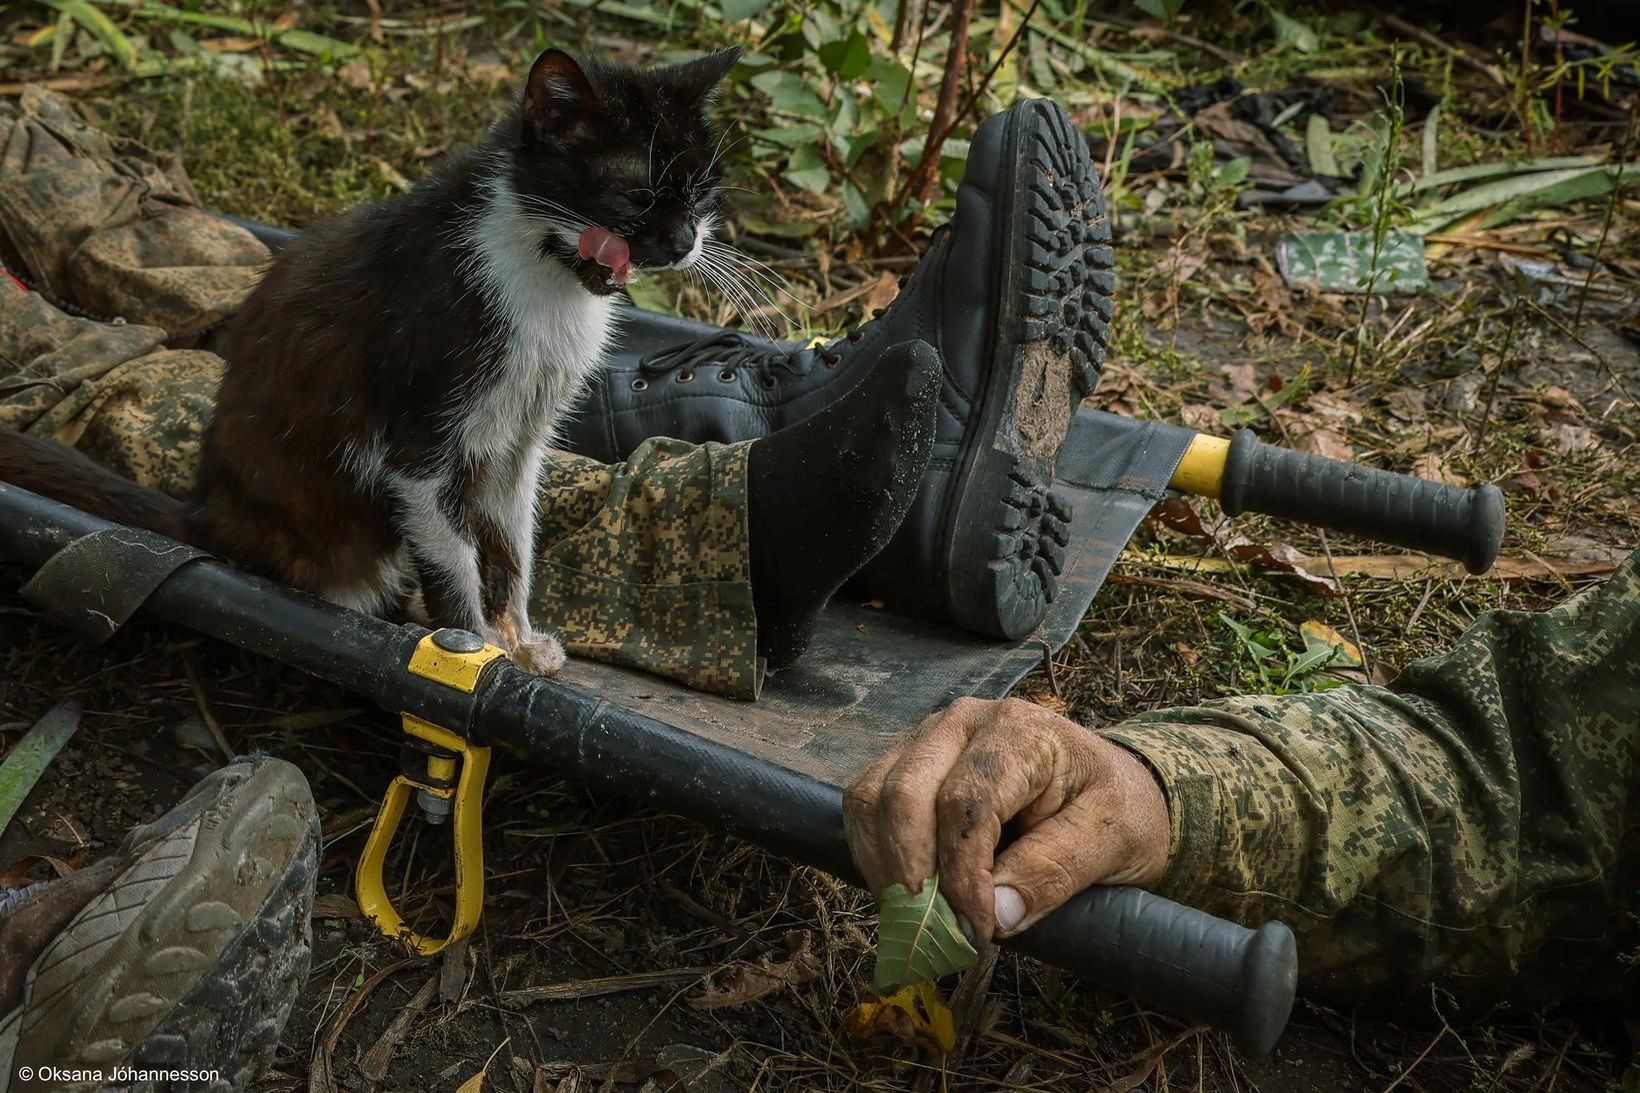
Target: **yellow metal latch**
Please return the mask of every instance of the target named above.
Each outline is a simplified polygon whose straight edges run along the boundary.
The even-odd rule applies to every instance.
[[[473,932],[482,913],[484,880],[481,808],[491,749],[474,745],[456,733],[404,713],[403,728],[407,736],[404,769],[390,784],[358,864],[354,887],[360,909],[384,934],[404,940],[422,955],[431,955]],[[409,929],[389,898],[382,875],[386,857],[412,794],[428,822],[451,825],[454,852],[455,912],[451,930],[445,938],[426,937]],[[469,694],[474,691],[485,666],[505,653],[464,630],[440,630],[420,640],[407,667],[410,672]]]

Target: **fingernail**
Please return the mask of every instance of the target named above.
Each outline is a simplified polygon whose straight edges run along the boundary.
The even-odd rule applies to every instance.
[[[970,922],[964,915],[958,914],[955,918],[960,931],[971,945],[975,943],[975,932]]]
[[[1011,932],[1019,926],[1026,914],[1026,907],[1020,894],[1016,889],[1006,886],[1000,886],[994,889],[994,914],[998,929],[1005,933]]]

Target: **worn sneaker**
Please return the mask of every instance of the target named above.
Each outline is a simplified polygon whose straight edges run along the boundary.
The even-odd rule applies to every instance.
[[[231,1091],[243,1090],[270,1059],[309,968],[311,915],[319,840],[318,815],[303,774],[288,762],[259,756],[242,758],[204,778],[170,813],[128,835],[117,854],[67,877],[31,887],[0,902],[0,1093],[40,1090]]]
[[[860,575],[863,587],[899,605],[993,636],[1017,638],[1036,628],[1057,589],[1071,511],[1051,490],[1057,456],[1076,406],[1095,386],[1103,364],[1114,291],[1114,257],[1103,193],[1084,138],[1057,104],[1035,99],[987,119],[974,136],[955,212],[889,308],[847,338],[813,349],[674,320],[630,320],[614,361],[564,434],[566,447],[606,461],[619,461],[650,435],[729,442],[763,436],[809,416],[847,391],[896,343],[921,339],[937,347],[946,365],[936,448],[923,489],[895,540]]]

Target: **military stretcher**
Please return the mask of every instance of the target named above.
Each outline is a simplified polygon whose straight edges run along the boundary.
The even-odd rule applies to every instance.
[[[840,599],[831,606],[802,664],[772,676],[756,704],[701,694],[646,674],[577,659],[553,680],[527,675],[471,634],[402,626],[352,612],[240,572],[208,554],[153,534],[119,527],[0,482],[0,554],[35,570],[23,593],[39,609],[93,641],[106,640],[139,609],[348,687],[402,717],[405,747],[355,874],[360,907],[385,931],[427,954],[473,931],[483,904],[482,788],[493,747],[574,778],[695,818],[845,878],[856,879],[842,829],[842,796],[852,779],[927,715],[958,696],[1000,697],[1070,639],[1124,546],[1154,505],[1179,491],[1217,497],[1228,513],[1261,511],[1459,559],[1474,573],[1489,568],[1501,544],[1504,505],[1497,488],[1463,489],[1263,445],[1245,431],[1226,441],[1175,426],[1082,409],[1076,414],[1059,460],[1056,489],[1074,508],[1071,542],[1049,615],[1035,634],[1020,642],[998,642]],[[1290,930],[1276,922],[1251,930],[1130,887],[1088,890],[1009,945],[1155,1007],[1225,1028],[1248,1054],[1267,1053],[1286,1025],[1297,984],[1297,948]],[[388,848],[413,800],[426,820],[449,826],[455,855],[455,919],[447,935],[433,939],[411,931],[391,904],[382,875]],[[634,310],[625,337],[675,340],[675,320]],[[285,233],[256,224],[257,232],[276,245]]]

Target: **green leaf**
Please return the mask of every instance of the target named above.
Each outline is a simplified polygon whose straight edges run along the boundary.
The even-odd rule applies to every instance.
[[[890,58],[880,56],[872,59],[864,74],[866,81],[871,85],[876,99],[890,114],[901,109],[907,102],[907,92],[911,79],[911,73],[905,66]],[[914,96],[910,105],[915,106]]]
[[[289,30],[279,36],[279,42],[282,46],[318,56],[324,59],[339,59],[354,56],[360,52],[360,47],[321,34],[302,30]]]
[[[5,830],[16,812],[60,750],[73,735],[80,724],[80,709],[76,703],[62,703],[48,711],[24,736],[0,765],[0,833]]]
[[[1270,6],[1267,10],[1278,43],[1289,44],[1302,53],[1314,53],[1320,48],[1320,39],[1318,33],[1307,24],[1284,14]]]
[[[720,0],[720,9],[725,22],[734,23],[752,18],[769,6],[770,0]]]
[[[782,148],[795,148],[819,139],[824,135],[821,126],[810,124],[797,124],[756,130],[750,135],[756,140],[764,141]]]
[[[844,79],[853,80],[866,72],[871,60],[869,45],[864,35],[856,30],[846,40],[829,42],[819,47],[818,56],[827,69]]]
[[[1640,178],[1640,163],[1620,166],[1542,171],[1482,183],[1435,204],[1416,217],[1413,228],[1420,233],[1437,230],[1440,226],[1482,209],[1494,209],[1485,226],[1493,226],[1538,208],[1563,204],[1609,192],[1614,184],[1627,185]]]
[[[812,193],[822,194],[828,191],[831,185],[831,173],[815,144],[804,144],[794,150],[782,176],[797,186]]]
[[[818,119],[824,118],[826,114],[825,103],[813,89],[804,75],[797,72],[774,70],[751,77],[751,84],[769,97],[771,108],[780,112]]]
[[[1237,186],[1246,179],[1250,171],[1251,164],[1249,157],[1238,157],[1223,164],[1218,171],[1219,181],[1226,186]]]
[[[1306,135],[1306,142],[1309,165],[1313,174],[1335,177],[1341,177],[1341,172],[1332,148],[1332,136],[1328,120],[1319,113],[1311,114],[1307,122]]]
[[[1169,22],[1176,18],[1184,5],[1185,0],[1135,0],[1135,6],[1140,10],[1158,19]]]
[[[864,229],[871,221],[871,207],[860,188],[853,181],[846,181],[843,188],[844,204],[850,227],[855,230]]]
[[[977,960],[977,952],[960,931],[953,911],[939,890],[938,873],[924,881],[920,892],[914,895],[899,884],[891,885],[880,898],[880,925],[878,951],[872,987],[881,996],[887,996],[904,986],[936,979],[973,966]]]
[[[131,68],[136,61],[136,48],[129,39],[108,17],[104,12],[85,0],[45,0],[53,9],[68,15],[77,23],[100,39],[108,48],[122,67]]]

